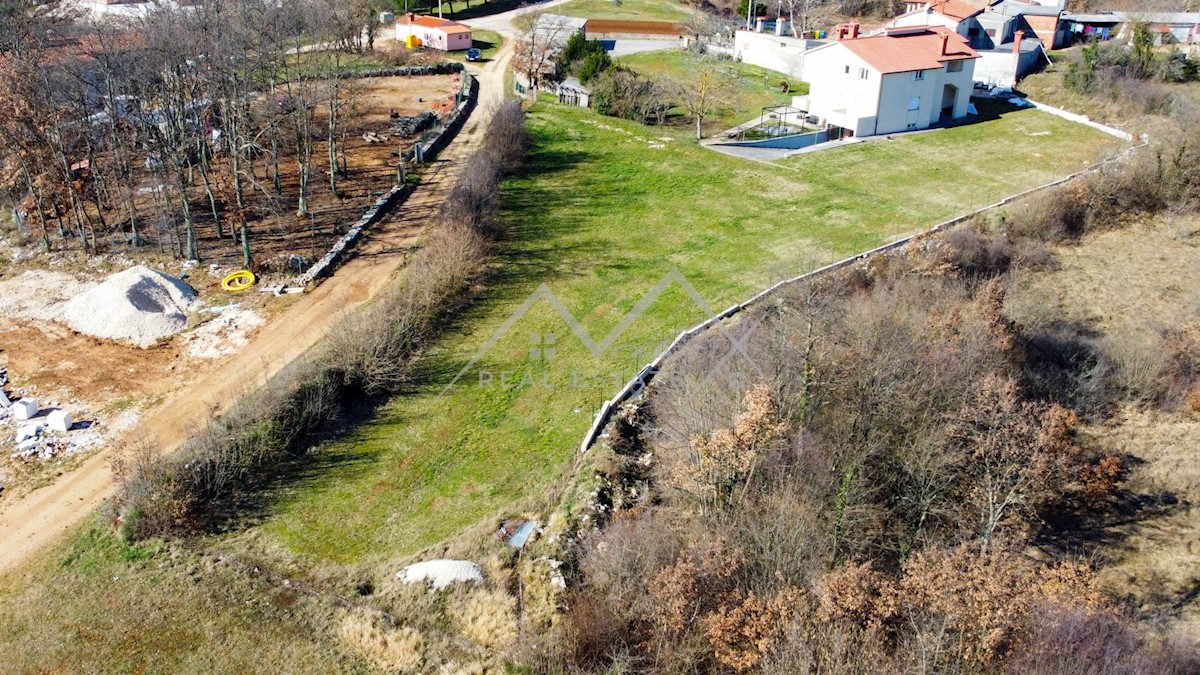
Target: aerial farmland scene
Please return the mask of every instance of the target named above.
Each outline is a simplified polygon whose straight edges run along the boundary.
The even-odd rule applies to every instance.
[[[317,673],[469,675],[793,674],[1186,675],[1200,673],[1200,509],[1200,4],[1172,0],[0,0],[0,673]]]

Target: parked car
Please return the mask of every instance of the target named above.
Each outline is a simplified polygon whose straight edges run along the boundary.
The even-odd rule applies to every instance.
[[[466,60],[472,62],[481,60],[482,55],[480,50],[476,48],[469,48],[466,52]]]

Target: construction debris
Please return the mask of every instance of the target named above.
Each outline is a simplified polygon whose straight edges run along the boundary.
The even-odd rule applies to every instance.
[[[72,423],[71,417],[67,411],[59,409],[50,412],[47,416],[47,424],[50,429],[61,433],[65,433],[70,430]]]
[[[429,111],[424,111],[415,116],[399,116],[393,121],[390,132],[403,138],[412,138],[425,130],[433,127],[437,121],[437,115]]]
[[[12,405],[12,414],[13,418],[19,421],[23,421],[33,418],[37,413],[39,409],[36,399],[30,398],[21,398]]]

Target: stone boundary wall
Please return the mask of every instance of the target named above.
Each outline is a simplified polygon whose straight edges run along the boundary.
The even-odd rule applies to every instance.
[[[407,199],[416,188],[412,184],[395,186],[377,200],[343,236],[339,238],[327,252],[289,285],[303,287],[329,275],[334,271],[339,260],[357,241],[366,229]],[[411,74],[418,75],[464,73],[464,81],[459,103],[454,109],[446,123],[428,137],[418,142],[416,154],[420,161],[433,161],[458,132],[474,109],[478,96],[478,84],[473,76],[466,74],[462,64],[445,64],[458,67],[440,72]],[[359,74],[360,77],[405,76],[396,72],[407,69],[396,69]],[[406,153],[406,158],[413,155]]]
[[[602,404],[580,446],[580,452],[586,452],[602,434],[612,416],[626,400],[640,397],[665,360],[677,352],[688,342],[717,324],[756,304],[783,289],[842,269],[859,262],[886,253],[898,250],[914,240],[953,228],[981,214],[1007,205],[1041,191],[1062,185],[1085,175],[1091,174],[1112,163],[1120,161],[1145,145],[1141,143],[1080,171],[1042,185],[1022,191],[992,204],[940,223],[928,229],[795,277],[781,281],[755,295],[743,303],[734,305],[686,331],[681,332],[669,346],[625,385],[609,400]]]

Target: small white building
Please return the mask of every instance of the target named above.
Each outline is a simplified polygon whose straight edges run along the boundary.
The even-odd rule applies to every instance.
[[[969,45],[965,38],[943,27],[892,28],[875,35],[859,36],[857,25],[850,25],[846,30],[838,29],[839,40],[810,51],[805,56],[804,76],[810,84],[809,113],[829,125],[832,137],[876,135],[922,129],[966,117],[973,84],[974,64],[979,55]]]
[[[827,43],[823,41],[797,38],[777,32],[773,33],[742,30],[737,30],[734,39],[734,58],[742,62],[775,71],[796,79],[804,79],[803,73],[804,57],[807,52]]]
[[[473,46],[472,30],[469,26],[447,19],[410,13],[396,22],[396,39],[410,47],[420,46],[445,51],[467,50]]]

